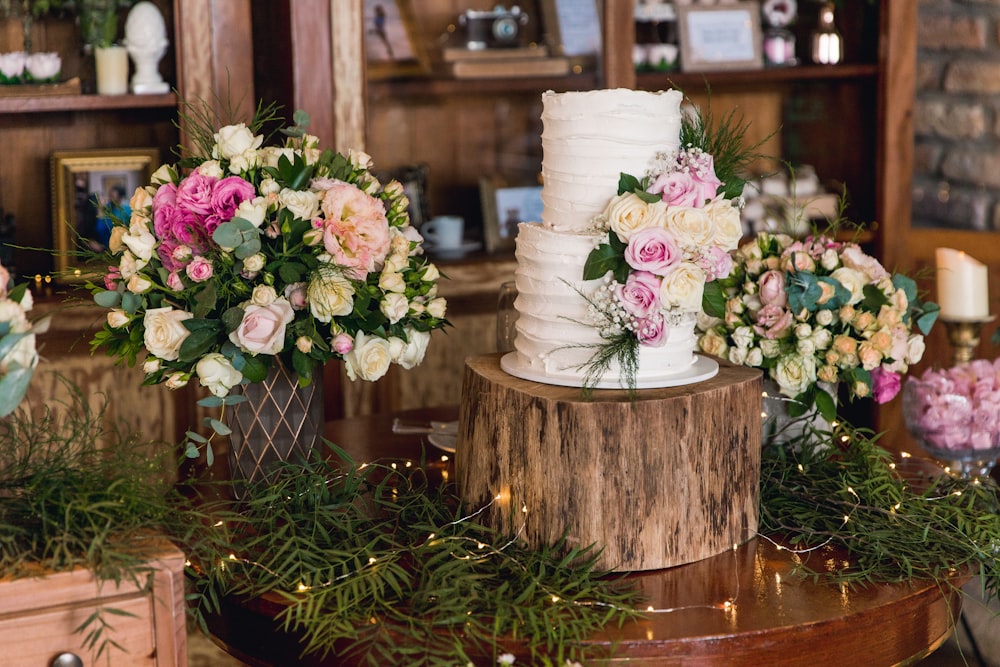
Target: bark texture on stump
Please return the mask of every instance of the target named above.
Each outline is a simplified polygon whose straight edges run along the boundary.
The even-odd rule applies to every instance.
[[[468,358],[463,386],[456,465],[461,496],[474,509],[493,502],[486,521],[508,535],[523,529],[522,538],[535,547],[554,543],[565,535],[570,546],[598,545],[602,550],[600,567],[620,571],[651,570],[693,562],[724,551],[754,536],[758,523],[761,428],[761,372],[723,364],[717,377],[693,385],[639,391],[633,402],[623,390],[597,390],[585,399],[580,389],[541,384],[512,377],[499,368],[499,354]]]

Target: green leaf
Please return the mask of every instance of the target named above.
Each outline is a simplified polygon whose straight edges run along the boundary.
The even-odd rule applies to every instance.
[[[215,408],[220,407],[224,404],[223,402],[223,398],[215,395],[211,395],[203,398],[197,401],[197,405],[202,407],[209,408]]]
[[[836,403],[834,398],[828,392],[818,386],[815,397],[815,404],[821,416],[828,422],[833,422],[836,418]]]
[[[889,300],[881,290],[874,285],[869,284],[864,286],[863,291],[863,299],[862,304],[865,309],[877,314],[882,306],[889,304]]]
[[[650,204],[655,203],[662,200],[662,195],[655,193],[651,193],[644,190],[640,190],[633,193],[639,198],[639,199],[646,203]]]
[[[219,420],[214,418],[209,418],[209,425],[215,433],[221,436],[229,435],[232,431],[226,424]]]
[[[142,297],[131,292],[126,291],[122,296],[121,304],[123,309],[130,314],[135,314],[142,306]]]
[[[267,376],[270,365],[259,356],[247,356],[245,362],[244,366],[241,371],[245,378],[251,382],[259,382],[264,380]]]
[[[199,433],[192,431],[187,431],[185,435],[190,440],[197,443],[203,443],[207,442],[207,439]]]
[[[94,296],[94,300],[97,305],[107,308],[117,308],[121,302],[121,295],[116,291],[105,290],[97,293]]]
[[[234,250],[234,254],[237,258],[242,260],[252,256],[260,252],[262,246],[259,238],[252,238],[247,240]]]
[[[5,417],[14,411],[18,406],[26,393],[33,375],[33,368],[27,368],[11,366],[0,381],[0,417]]]
[[[204,328],[196,331],[192,331],[184,340],[181,345],[179,351],[179,357],[180,361],[187,363],[193,362],[208,353],[215,345],[217,338],[217,332],[213,329]]]
[[[892,284],[897,289],[902,289],[907,299],[908,303],[914,303],[918,301],[918,292],[916,282],[911,278],[902,274],[896,274],[892,276]]]
[[[925,335],[929,334],[940,313],[940,308],[936,303],[930,302],[923,303],[923,313],[917,318],[916,323],[919,330]]]
[[[642,192],[644,189],[640,181],[634,176],[622,172],[620,174],[620,178],[618,186],[618,193],[619,195],[631,192]]]
[[[292,362],[293,368],[300,378],[311,381],[314,363],[312,359],[307,355],[295,349],[292,355]]]
[[[230,333],[236,330],[242,322],[245,312],[242,308],[234,306],[225,310],[222,314],[221,318],[224,328],[227,333]]]
[[[278,269],[278,276],[284,283],[289,284],[300,282],[307,273],[306,267],[302,264],[298,262],[288,262],[281,265]]]
[[[214,311],[217,301],[217,290],[215,281],[208,281],[201,290],[199,290],[195,296],[195,306],[193,310],[193,314],[195,318],[204,318],[210,315]]]
[[[721,318],[725,317],[725,308],[727,299],[726,294],[721,284],[717,281],[712,281],[705,284],[703,293],[702,308],[706,314],[712,317]]]
[[[616,273],[620,264],[625,263],[624,257],[622,253],[616,250],[609,244],[601,244],[590,252],[585,263],[583,276],[584,280],[593,280],[602,278],[608,272]]]

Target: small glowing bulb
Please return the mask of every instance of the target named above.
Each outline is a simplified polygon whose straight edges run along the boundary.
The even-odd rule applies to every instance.
[[[192,564],[190,560],[185,560],[185,567],[191,567]]]
[[[369,564],[373,564],[376,563],[377,559],[374,557],[370,557],[368,561]]]
[[[297,587],[298,592],[303,592],[308,590],[308,587],[303,583],[299,583]]]
[[[366,468],[368,466],[368,462],[364,462],[360,464],[359,469],[359,470],[362,469]]]
[[[224,523],[221,519],[214,524],[214,527],[220,527],[224,525]]]
[[[843,522],[845,523],[849,522],[850,518],[848,515],[844,515],[843,518]]]
[[[647,611],[650,612],[654,612],[654,607],[651,605],[650,604],[647,608]]]
[[[768,398],[769,396],[770,395],[766,392],[768,391],[762,391],[761,396],[764,398]]]
[[[430,533],[427,539],[429,540],[433,540],[436,536],[436,534],[434,533]]]
[[[526,505],[523,505],[522,508],[522,513],[527,513],[528,509]]]
[[[483,549],[487,546],[483,543],[478,541],[477,545],[478,549]]]
[[[448,455],[444,454],[446,455],[442,455],[440,459],[442,462],[446,462],[450,460],[449,459]]]
[[[762,419],[766,419],[768,416],[767,412],[763,411],[761,411],[761,417]]]
[[[394,462],[392,462],[390,466],[392,469],[396,470],[397,468],[397,464]]]
[[[901,452],[900,453],[900,457],[905,459],[906,458],[910,458],[911,456],[911,454],[909,452],[903,451]]]
[[[552,603],[558,603],[560,599],[558,596],[553,595],[551,598]]]
[[[848,440],[850,440],[849,436],[846,435],[842,436],[841,437],[841,441],[845,443],[850,441]]]
[[[230,553],[228,557],[230,561],[236,561],[237,559],[236,555],[232,553]]]
[[[796,465],[798,466],[797,467],[800,472],[804,472],[804,466],[800,463]]]
[[[494,498],[495,501],[500,501],[502,498],[502,494],[497,494]]]

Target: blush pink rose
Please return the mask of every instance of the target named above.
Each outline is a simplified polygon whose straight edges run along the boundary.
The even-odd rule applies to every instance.
[[[174,271],[168,275],[167,280],[167,285],[171,290],[176,291],[181,291],[185,288],[182,280],[178,272]]]
[[[714,159],[709,155],[704,155],[697,166],[687,171],[678,171],[660,174],[649,187],[648,191],[655,194],[661,194],[662,199],[670,206],[683,206],[699,208],[703,207],[707,201],[714,199],[721,183],[714,170]]]
[[[682,259],[682,254],[672,234],[660,227],[648,227],[640,230],[632,235],[624,253],[625,260],[632,268],[638,271],[646,271],[654,274],[663,275],[674,265]]]
[[[303,310],[307,305],[307,284],[302,281],[297,283],[289,284],[285,289],[284,295],[291,305],[294,310]]]
[[[212,214],[223,222],[231,220],[240,204],[254,198],[256,193],[252,184],[239,177],[229,176],[217,182],[211,192],[211,198]]]
[[[876,403],[882,404],[891,400],[899,393],[901,386],[901,374],[888,371],[878,367],[871,371],[873,390],[873,397]]]
[[[289,302],[283,298],[277,298],[268,306],[250,305],[246,307],[242,321],[235,331],[230,334],[230,340],[244,350],[254,354],[277,354],[283,349],[286,327],[294,318],[294,312]]]
[[[628,276],[625,284],[617,284],[615,288],[615,297],[625,308],[630,314],[637,318],[647,318],[659,309],[660,305],[659,293],[662,281],[656,276],[646,271],[635,271]]]
[[[176,204],[181,209],[199,216],[207,215],[213,211],[212,200],[212,194],[217,178],[205,175],[196,171],[184,178],[177,187]]]
[[[196,282],[202,282],[212,277],[214,270],[211,262],[204,257],[196,257],[185,267],[185,272],[190,279]]]
[[[698,259],[697,264],[705,271],[706,277],[706,281],[712,281],[728,276],[732,269],[733,265],[733,260],[729,253],[717,246],[712,246]]]
[[[770,270],[763,273],[758,280],[758,296],[762,304],[766,306],[770,305],[784,308],[787,303],[786,281],[784,272],[776,270]]]
[[[354,339],[349,334],[341,333],[334,337],[332,341],[332,347],[335,352],[342,355],[346,354],[352,351],[354,346]]]
[[[666,339],[667,328],[661,316],[646,318],[637,318],[634,327],[634,331],[640,344],[652,347],[657,347],[662,346]]]
[[[754,330],[760,335],[772,340],[787,337],[791,330],[792,320],[792,316],[791,312],[782,307],[774,305],[766,305],[758,311],[756,324],[754,326]]]
[[[323,245],[338,265],[354,270],[356,277],[363,278],[369,273],[381,268],[390,249],[389,224],[381,201],[346,183],[335,182],[323,193],[321,206],[325,219],[323,234]]]

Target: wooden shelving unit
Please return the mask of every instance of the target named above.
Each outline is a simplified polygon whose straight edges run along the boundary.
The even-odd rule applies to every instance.
[[[88,111],[165,108],[176,109],[179,97],[173,93],[150,95],[76,95],[60,95],[33,97],[0,97],[0,114],[27,114],[53,112]]]

